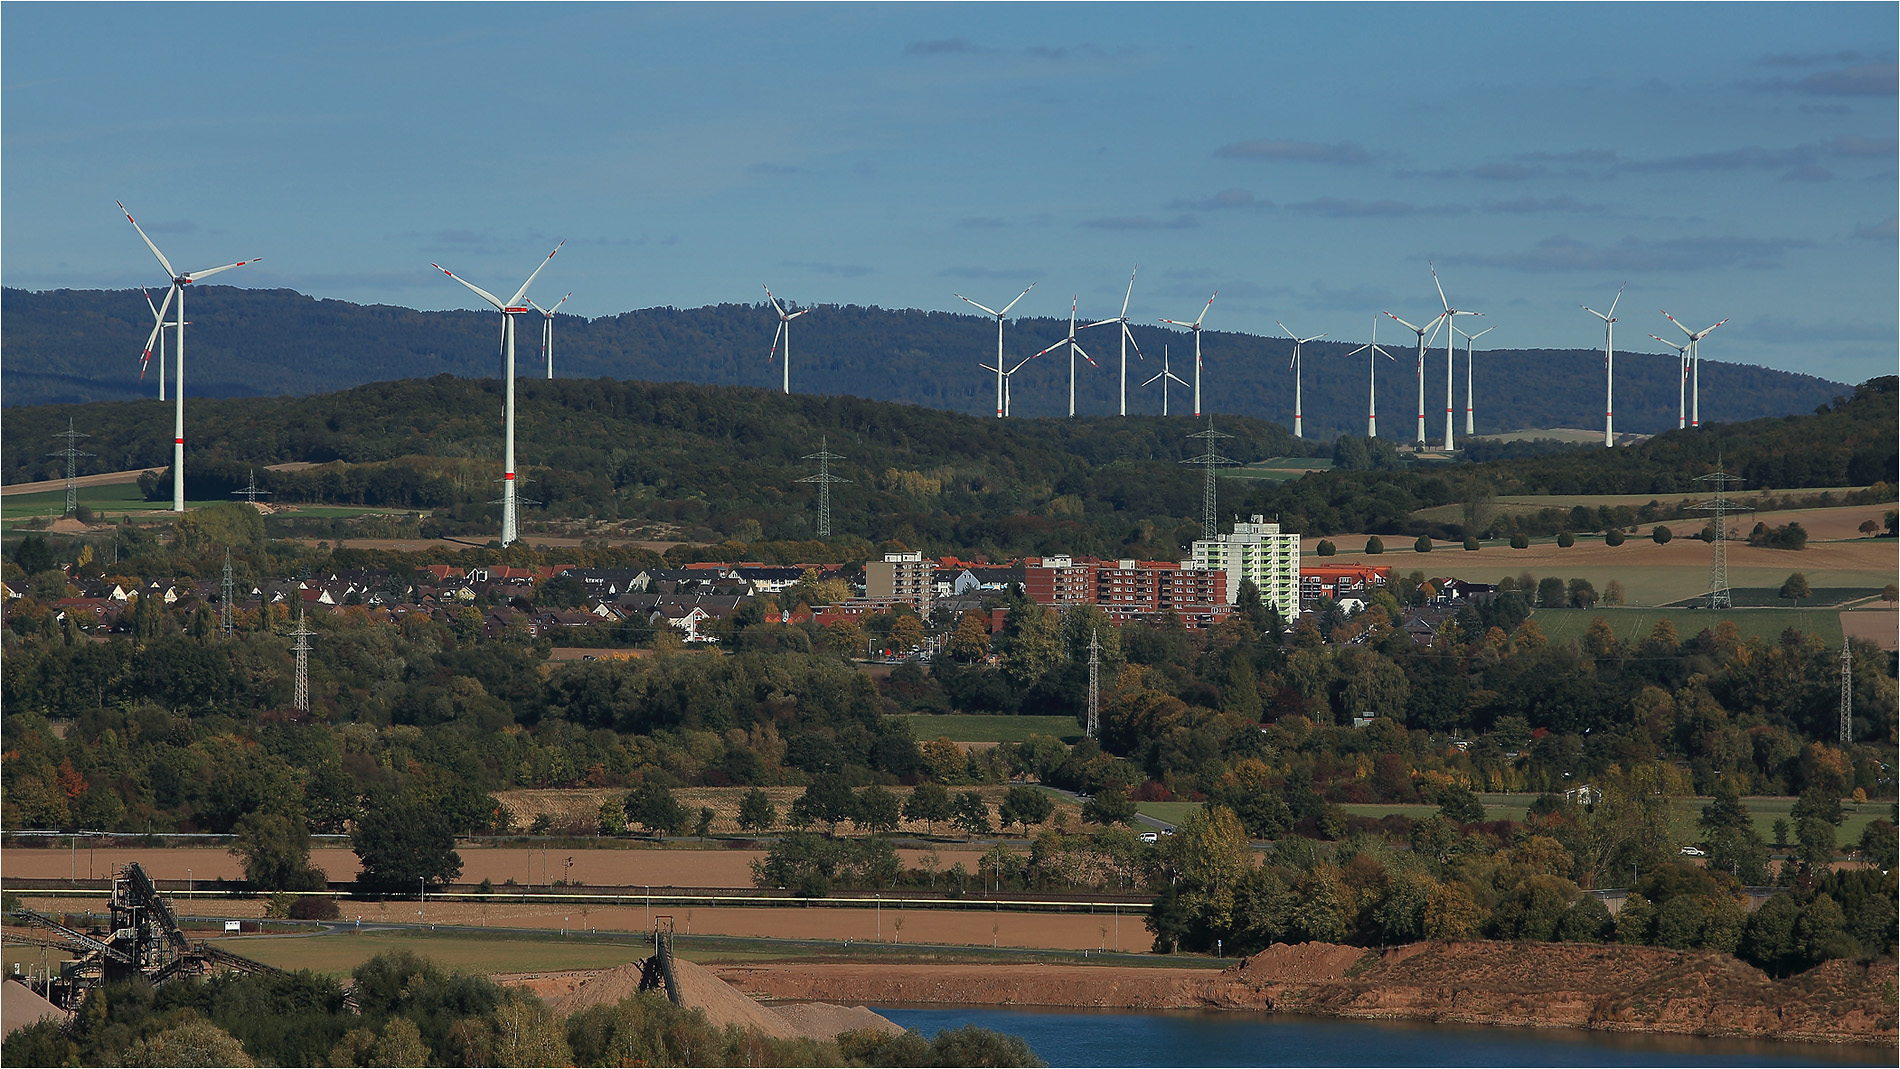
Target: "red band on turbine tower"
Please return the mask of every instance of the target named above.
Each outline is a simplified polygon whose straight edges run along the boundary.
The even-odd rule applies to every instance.
[[[181,437],[177,437],[179,438],[175,438],[175,444],[183,444],[185,440]]]
[[[504,478],[507,480],[512,480],[516,477],[514,472],[506,472]]]

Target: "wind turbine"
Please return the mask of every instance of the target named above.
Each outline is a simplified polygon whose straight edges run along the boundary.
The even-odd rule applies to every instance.
[[[1394,360],[1390,353],[1376,343],[1376,329],[1378,320],[1375,315],[1373,322],[1372,341],[1347,354],[1348,357],[1369,351],[1369,378],[1368,439],[1377,438],[1376,417],[1376,360],[1380,355],[1390,360]]]
[[[1002,370],[1003,362],[1003,343],[1004,319],[1011,308],[1035,286],[1034,282],[999,312],[959,294],[954,295],[996,318],[998,335],[996,364],[993,370],[997,370],[997,417],[1002,418],[1005,414],[1005,376]]]
[[[571,292],[562,297],[553,307],[543,308],[530,299],[529,306],[540,312],[544,317],[542,336],[542,351],[547,373],[547,377],[550,381],[554,376],[552,370],[552,357],[553,323],[556,311],[571,296]]]
[[[158,325],[155,329],[157,344],[159,369],[157,378],[158,386],[158,399],[162,401],[166,399],[165,392],[165,341],[164,330],[177,328],[177,324],[166,322],[157,306],[150,297],[149,291],[142,288],[143,293]],[[141,380],[144,376],[150,362],[150,342],[141,359]]]
[[[1189,384],[1173,374],[1169,368],[1168,349],[1164,342],[1164,366],[1162,371],[1140,384],[1144,387],[1158,380],[1162,380],[1163,408],[1162,416],[1168,416],[1168,380],[1185,386]]]
[[[786,355],[782,370],[782,387],[784,393],[789,394],[789,322],[812,311],[808,308],[787,314],[768,288],[762,285],[779,318],[779,324],[774,337],[772,352],[768,356],[768,365],[776,353],[782,337]]]
[[[1131,269],[1131,277],[1121,314],[1117,317],[1089,324],[1084,329],[1115,323],[1120,324],[1121,350],[1119,390],[1120,401],[1119,414],[1125,417],[1127,413],[1126,384],[1126,358],[1128,347],[1131,343],[1135,345],[1137,356],[1141,358],[1139,347],[1132,334],[1127,314],[1127,307],[1132,294],[1132,288],[1135,272]]]
[[[563,240],[547,256],[508,301],[503,301],[487,291],[435,264],[431,266],[463,285],[503,314],[502,328],[505,438],[503,489],[503,522],[500,542],[505,547],[518,540],[518,510],[519,502],[515,460],[515,317],[531,309],[523,301],[532,282],[564,245]]]
[[[1418,340],[1417,361],[1417,375],[1418,397],[1416,443],[1420,446],[1425,445],[1424,380],[1424,357],[1427,344],[1426,329],[1415,325],[1387,311],[1386,315],[1415,332]],[[1439,324],[1443,315],[1432,318],[1431,322],[1431,334],[1434,341]]]
[[[1201,414],[1201,374],[1203,363],[1201,353],[1201,322],[1217,295],[1216,290],[1196,319],[1190,323],[1168,319],[1159,320],[1164,323],[1189,327],[1193,333],[1195,344],[1194,414],[1198,418]]]
[[[1604,321],[1606,329],[1605,364],[1606,372],[1606,415],[1604,444],[1606,448],[1612,447],[1614,443],[1613,426],[1613,331],[1616,320],[1614,313],[1621,294],[1627,285],[1626,281],[1618,290],[1608,314],[1599,312],[1587,306],[1579,306]]]
[[[1003,383],[1002,406],[1000,410],[1002,416],[1006,417],[1011,414],[1011,384],[1013,380],[1013,375],[1019,371],[1028,363],[1036,357],[1031,356],[1019,362],[1016,366],[1000,372]],[[987,364],[979,364],[986,370],[998,370]]]
[[[1679,406],[1678,429],[1686,428],[1686,393],[1689,370],[1688,354],[1691,347],[1689,343],[1679,345],[1652,333],[1647,336],[1677,351],[1679,360]]]
[[[184,312],[184,287],[218,273],[259,261],[257,257],[217,267],[181,274],[174,269],[170,262],[139,226],[121,202],[117,205],[153,253],[170,278],[171,284],[165,299],[156,311],[157,322],[145,347],[145,359],[149,357],[154,341],[162,339],[165,313],[176,297],[177,305],[175,367],[174,375],[175,407],[173,474],[174,490],[173,511],[182,513],[184,509],[184,327],[186,323]]]
[[[1690,392],[1691,397],[1690,426],[1699,428],[1699,341],[1727,322],[1727,318],[1700,331],[1691,331],[1667,312],[1663,311],[1664,315],[1688,336],[1690,373],[1691,377]]]
[[[1453,426],[1453,366],[1455,362],[1455,334],[1448,329],[1447,336],[1447,367],[1444,450],[1449,454],[1454,449]],[[1453,309],[1446,298],[1434,267],[1429,264],[1435,285],[1440,294],[1443,307],[1440,317],[1448,328],[1453,327],[1456,317],[1465,315],[1480,316],[1484,313]]]
[[[1100,367],[1078,344],[1076,338],[1077,333],[1076,308],[1079,297],[1072,295],[1072,306],[1070,330],[1067,337],[1033,355],[1030,359],[1034,359],[1066,344],[1069,348],[1069,373],[1068,414],[1071,419],[1076,415],[1075,400],[1076,366],[1075,357],[1078,353],[1093,367]],[[1097,323],[1084,325],[1079,329],[1086,329],[1116,320],[1108,320]]]
[[[1497,328],[1493,326],[1474,334],[1467,333],[1454,327],[1458,334],[1463,335],[1467,341],[1467,390],[1466,429],[1465,433],[1469,436],[1475,434],[1473,411],[1472,362],[1472,346],[1476,339]]]
[[[1325,334],[1302,339],[1287,328],[1284,323],[1275,321],[1295,342],[1290,368],[1294,371],[1296,389],[1293,437],[1303,438],[1302,420],[1301,361],[1303,344],[1325,337]]]

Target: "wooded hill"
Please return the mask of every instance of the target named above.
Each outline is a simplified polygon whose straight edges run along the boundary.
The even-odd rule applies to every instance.
[[[293,291],[192,287],[186,393],[191,397],[301,395],[391,379],[498,375],[497,323],[493,313],[424,311],[312,298]],[[969,414],[995,415],[995,377],[977,366],[995,357],[995,323],[984,316],[824,304],[792,326],[792,390],[905,402]],[[0,301],[5,324],[6,406],[156,397],[155,369],[140,383],[137,359],[153,320],[139,291],[5,289]],[[562,378],[615,378],[777,388],[781,367],[767,360],[777,322],[768,305],[724,304],[694,309],[653,308],[593,319],[557,316],[554,365]],[[1495,349],[1476,355],[1478,432],[1601,425],[1603,374],[1599,349]],[[1203,341],[1205,407],[1291,425],[1293,385],[1290,340],[1208,330]],[[1303,381],[1306,434],[1315,438],[1365,431],[1367,364],[1362,356],[1346,361],[1367,323],[1315,323],[1343,340],[1309,344]],[[1709,360],[1702,373],[1704,420],[1735,421],[1808,412],[1846,389],[1817,377]],[[1618,353],[1617,426],[1627,432],[1655,433],[1674,428],[1678,406],[1675,356]],[[1387,323],[1379,336],[1396,361],[1380,361],[1378,407],[1385,436],[1404,442],[1414,435],[1417,400],[1415,349],[1403,328]],[[1130,412],[1160,413],[1160,394],[1134,385],[1159,371],[1165,343],[1178,376],[1193,382],[1191,336],[1152,324],[1133,328],[1145,360],[1130,359]],[[1029,365],[1014,378],[1012,412],[1025,417],[1067,415],[1067,350],[1059,350]],[[1078,361],[1077,411],[1091,416],[1116,412],[1119,344],[1108,327],[1081,336],[1100,370]],[[1014,320],[1007,330],[1006,351],[1012,363],[1065,337],[1068,319],[1045,316]],[[1443,338],[1426,360],[1427,433],[1442,434]],[[519,321],[518,372],[541,375],[539,316],[531,313]],[[1459,433],[1463,430],[1464,354],[1460,348],[1454,374]],[[1017,309],[1048,310],[1059,301],[1038,291]],[[1192,412],[1190,392],[1176,386],[1169,411]],[[1638,350],[1661,348],[1635,332],[1625,342]]]
[[[835,463],[834,531],[874,541],[896,538],[913,547],[1008,554],[1068,552],[1171,560],[1200,532],[1201,472],[1181,463],[1201,450],[1187,435],[1204,427],[1189,416],[998,420],[849,397],[785,395],[755,388],[561,379],[520,382],[518,448],[533,520],[546,517],[659,520],[750,543],[811,538],[816,488],[798,481],[817,470],[805,457],[824,444],[847,459]],[[1896,479],[1895,380],[1891,376],[1858,387],[1852,398],[1812,414],[1668,433],[1626,449],[1579,448],[1551,455],[1467,464],[1410,466],[1386,450],[1378,455],[1397,469],[1318,472],[1288,483],[1223,479],[1222,515],[1262,512],[1306,533],[1400,530],[1412,510],[1463,500],[1474,484],[1502,493],[1665,493],[1690,490],[1719,460],[1750,489],[1864,485]],[[191,403],[188,492],[194,500],[224,500],[254,472],[276,501],[345,503],[436,510],[441,521],[492,530],[501,450],[501,382],[441,375],[306,397],[204,400]],[[51,436],[72,423],[90,434],[85,471],[163,468],[170,462],[171,406],[150,400],[11,409],[0,433],[0,479],[15,482],[61,475]],[[1295,441],[1277,424],[1227,415],[1217,420],[1224,454],[1242,462],[1333,449]],[[323,465],[303,472],[267,472],[265,466],[297,461]],[[148,495],[170,499],[168,474],[147,486]]]

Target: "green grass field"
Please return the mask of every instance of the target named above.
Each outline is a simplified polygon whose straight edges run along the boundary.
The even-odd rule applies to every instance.
[[[1033,734],[1050,735],[1072,745],[1083,737],[1083,730],[1073,717],[1061,716],[938,714],[913,714],[908,717],[916,739],[925,740],[946,737],[955,742],[1021,742]]]
[[[271,937],[252,936],[215,940],[212,945],[287,970],[308,969],[321,974],[344,976],[379,952],[410,950],[452,970],[487,974],[546,970],[612,968],[647,956],[650,950],[638,936],[612,941],[589,938],[566,938],[541,932],[516,936],[473,936],[466,932],[377,931],[364,934]]]
[[[1816,609],[1762,608],[1718,611],[1640,607],[1602,607],[1590,609],[1537,609],[1533,618],[1551,642],[1580,640],[1595,618],[1603,618],[1624,642],[1644,639],[1660,619],[1669,618],[1681,639],[1687,639],[1722,621],[1733,621],[1743,637],[1773,642],[1789,627],[1817,636],[1829,647],[1838,647],[1843,640],[1838,609]]]

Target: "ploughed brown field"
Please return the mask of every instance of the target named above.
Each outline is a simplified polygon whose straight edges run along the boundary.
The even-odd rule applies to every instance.
[[[753,888],[751,863],[766,856],[763,850],[668,849],[635,845],[622,849],[552,849],[509,847],[458,847],[463,863],[461,882],[478,883],[487,878],[500,888],[511,878],[520,886],[546,887],[553,880],[564,880],[584,887],[659,886],[706,888]],[[0,852],[0,873],[13,878],[63,879],[76,874],[78,878],[107,878],[121,866],[136,860],[154,880],[242,880],[243,862],[222,849],[209,847],[84,849],[75,851],[13,847]],[[356,855],[346,848],[314,848],[310,860],[334,881],[353,881],[359,869]],[[936,851],[941,872],[960,862],[974,875],[981,851],[945,848]],[[898,850],[906,866],[923,867],[924,851]],[[565,859],[572,857],[572,868],[564,868]]]

